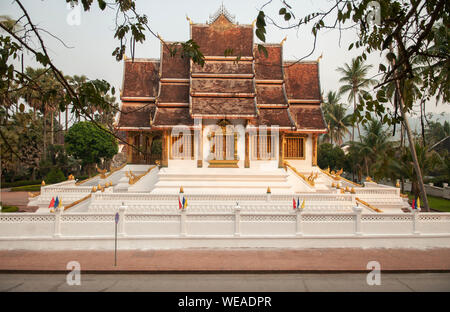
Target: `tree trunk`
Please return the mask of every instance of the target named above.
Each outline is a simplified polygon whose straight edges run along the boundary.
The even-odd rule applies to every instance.
[[[66,104],[65,119],[65,132],[67,132],[68,128],[68,104]]]
[[[400,86],[399,81],[397,78],[395,82],[396,84],[396,91],[399,98],[399,102],[400,110],[405,128],[406,133],[408,138],[410,150],[412,157],[417,177],[417,181],[420,191],[424,207],[427,212],[429,212],[429,206],[426,193],[423,182],[421,170],[419,165],[417,156],[415,148],[415,144],[406,114],[404,110],[405,109],[402,95],[400,91]]]
[[[43,123],[43,157],[45,161],[47,155],[46,152],[46,133],[46,112],[44,109],[43,116],[44,114]]]
[[[51,115],[51,142],[50,140],[52,146],[54,143],[54,113],[52,110]]]

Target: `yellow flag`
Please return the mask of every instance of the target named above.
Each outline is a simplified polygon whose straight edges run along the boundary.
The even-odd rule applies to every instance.
[[[420,207],[420,199],[418,196],[417,201],[417,209],[421,208]]]
[[[61,208],[62,206],[62,199],[60,199],[58,204],[58,208]]]
[[[305,200],[303,200],[301,207],[301,209],[304,209],[305,207]]]
[[[184,207],[182,208],[187,208],[188,203],[187,202],[187,197],[185,200]]]

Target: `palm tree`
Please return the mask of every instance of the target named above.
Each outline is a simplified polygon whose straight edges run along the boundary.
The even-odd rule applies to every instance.
[[[384,129],[382,123],[376,120],[372,120],[364,125],[364,130],[365,134],[360,138],[362,142],[352,142],[351,147],[352,145],[351,151],[357,154],[364,163],[365,174],[368,176],[373,176],[375,172],[374,173],[373,167],[376,162],[384,162],[383,158],[387,156],[387,152],[391,144],[388,140],[388,136],[386,131]],[[378,173],[377,176],[381,176]]]
[[[367,78],[368,71],[372,68],[372,65],[366,65],[357,58],[353,58],[350,65],[345,62],[344,67],[338,67],[336,70],[342,74],[342,76],[339,81],[344,84],[339,90],[340,94],[344,94],[348,93],[348,101],[353,103],[353,108],[355,113],[356,109],[356,101],[367,88],[376,83],[376,81],[372,79]],[[352,134],[351,138],[354,142],[354,124],[352,127]],[[359,136],[361,135],[360,132],[359,123],[357,126]]]
[[[324,138],[330,141],[331,145],[335,142],[338,145],[342,145],[345,135],[349,133],[348,127],[351,125],[351,115],[346,115],[347,110],[345,106],[340,103],[340,96],[337,92],[329,91],[327,94],[323,109],[324,111],[324,115],[327,125],[329,131]]]

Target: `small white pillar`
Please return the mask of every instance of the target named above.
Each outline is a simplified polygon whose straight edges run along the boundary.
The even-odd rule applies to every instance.
[[[355,234],[356,236],[360,236],[362,235],[361,228],[361,220],[362,208],[357,205],[357,206],[352,207],[355,214],[355,219],[354,217],[355,223]]]
[[[186,209],[184,208],[183,207],[180,211],[180,236],[185,237],[187,235],[186,230]]]
[[[62,211],[64,208],[65,207],[59,208],[57,207],[55,210],[55,215],[54,232],[54,237],[61,237],[61,217]]]
[[[298,206],[295,211],[296,215],[296,231],[295,235],[298,236],[303,236],[302,229],[302,208],[301,210]]]
[[[241,218],[240,211],[241,213],[241,208],[237,202],[236,205],[234,209],[235,217],[235,229],[234,236],[240,236],[240,224]]]
[[[410,212],[412,212],[412,218],[413,224],[412,222],[413,227],[412,231],[413,235],[420,235],[420,233],[417,229],[417,225],[419,213],[421,209],[419,208],[415,209],[414,209]]]
[[[119,208],[119,213],[118,232],[118,236],[122,237],[126,236],[125,227],[125,213],[128,207],[122,203],[122,204]]]

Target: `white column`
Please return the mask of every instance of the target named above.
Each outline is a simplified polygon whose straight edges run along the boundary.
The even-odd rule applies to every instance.
[[[362,208],[358,206],[354,206],[353,209],[353,210],[355,213],[355,219],[354,217],[355,223],[355,234],[356,236],[360,236],[362,235],[361,228],[361,218]]]
[[[301,236],[303,235],[302,230],[302,209],[299,209],[298,206],[295,212],[296,214],[296,236]]]
[[[412,231],[414,235],[420,235],[420,233],[421,232],[417,231],[417,225],[420,209],[419,207],[418,209],[416,209],[412,210],[413,226],[413,231]]]
[[[61,208],[56,208],[55,211],[55,215],[54,232],[54,237],[61,237],[61,219],[62,209],[64,209],[65,208],[59,209]]]
[[[125,227],[125,213],[128,207],[123,204],[119,207],[119,213],[118,232],[118,236],[122,237],[126,236]]]
[[[237,202],[234,210],[235,216],[235,231],[234,236],[240,236],[240,223],[241,217],[240,213],[241,209],[238,203]]]
[[[186,209],[182,208],[180,212],[180,236],[185,237],[187,235],[186,232]]]

